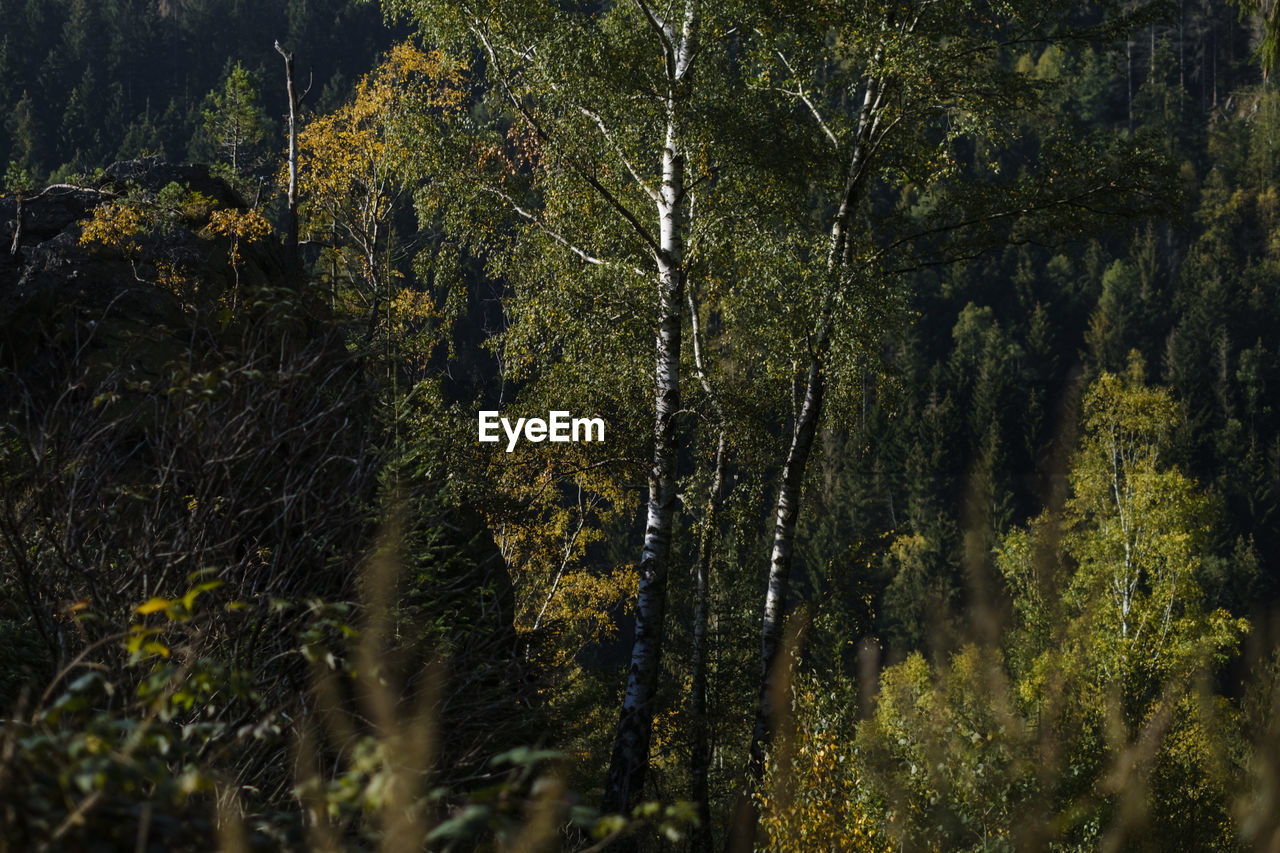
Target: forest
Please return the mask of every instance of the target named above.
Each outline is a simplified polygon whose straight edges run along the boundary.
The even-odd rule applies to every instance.
[[[1177,0],[0,0],[0,853],[32,851],[1105,851],[1280,851],[1280,404],[1280,235],[1280,4]]]

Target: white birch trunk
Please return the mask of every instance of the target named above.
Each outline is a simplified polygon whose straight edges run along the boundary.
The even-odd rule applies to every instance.
[[[711,849],[711,821],[709,785],[710,754],[707,691],[708,624],[710,605],[710,573],[714,541],[717,532],[725,465],[725,433],[723,425],[719,433],[713,482],[709,492],[696,569],[696,583],[691,672],[690,711],[693,729],[690,756],[691,796],[697,810],[698,824],[692,831],[689,848],[696,853],[705,853]]]
[[[694,853],[706,853],[711,850],[711,819],[709,785],[710,755],[707,692],[708,625],[710,606],[710,574],[714,545],[718,529],[726,461],[727,424],[722,407],[710,381],[702,353],[697,307],[690,296],[689,303],[693,350],[700,383],[711,401],[719,424],[713,478],[708,492],[695,569],[696,583],[691,667],[690,712],[693,727],[689,760],[691,796],[697,810],[698,824],[690,833],[690,850]]]
[[[763,777],[765,754],[772,737],[772,724],[777,715],[772,700],[783,694],[774,683],[778,673],[777,658],[784,625],[785,609],[794,550],[796,525],[801,502],[803,480],[821,416],[825,393],[825,355],[828,348],[829,330],[824,323],[810,360],[803,397],[794,426],[774,512],[774,529],[769,574],[761,630],[761,681],[745,777],[745,788],[740,796],[725,848],[732,853],[748,853],[754,846],[758,815],[751,794]]]
[[[868,80],[861,104],[841,200],[831,225],[827,269],[830,276],[814,336],[811,340],[803,396],[796,409],[791,439],[774,509],[774,527],[768,579],[761,626],[761,681],[744,782],[725,847],[731,853],[752,851],[759,817],[750,793],[757,788],[763,774],[765,753],[772,737],[773,697],[783,694],[773,682],[778,670],[776,661],[783,628],[803,482],[825,401],[825,364],[833,331],[833,309],[839,272],[853,263],[853,249],[848,230],[865,180],[867,163],[879,132],[884,108],[885,80],[874,75]],[[882,59],[883,50],[878,48],[871,61],[874,69]]]
[[[662,161],[662,183],[658,195],[659,234],[657,259],[659,295],[655,374],[654,458],[649,478],[649,496],[646,525],[640,565],[634,641],[628,675],[603,803],[606,811],[625,812],[641,795],[647,771],[656,685],[661,666],[669,556],[676,501],[678,451],[675,420],[681,404],[680,367],[685,278],[684,257],[685,227],[682,211],[686,186],[676,89],[687,77],[693,56],[698,17],[697,0],[689,0],[680,36],[659,23],[672,47],[669,66],[671,88],[667,95],[667,119]]]
[[[680,21],[664,21],[647,0],[633,0],[660,46],[667,79],[667,92],[661,96],[666,117],[661,156],[661,187],[651,188],[610,133],[604,118],[582,104],[577,108],[597,126],[635,181],[652,198],[659,222],[656,238],[589,170],[569,164],[651,247],[655,263],[657,292],[653,451],[645,532],[640,561],[633,647],[602,805],[607,812],[626,812],[641,795],[647,771],[656,686],[660,675],[670,549],[677,502],[677,417],[681,406],[680,361],[686,273],[686,178],[680,120],[697,51],[701,0],[685,0]],[[477,17],[472,26],[508,99],[539,137],[546,140],[548,133],[511,88],[503,56],[490,39],[484,23]],[[551,230],[508,198],[516,213],[538,224],[555,240],[587,262],[605,263]]]
[[[769,707],[770,675],[777,653],[782,631],[803,481],[822,411],[825,394],[825,374],[823,361],[827,338],[824,332],[809,365],[803,401],[793,432],[774,513],[774,530],[768,581],[763,614],[761,640],[761,694],[752,746],[752,761],[763,760],[763,748],[767,742],[772,709]]]

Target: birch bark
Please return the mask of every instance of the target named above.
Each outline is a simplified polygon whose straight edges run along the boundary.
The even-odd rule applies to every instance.
[[[482,49],[492,94],[508,103],[528,133],[536,138],[537,192],[522,197],[505,175],[477,189],[501,200],[534,238],[554,245],[597,269],[616,270],[629,284],[647,278],[645,321],[654,331],[652,451],[635,612],[635,633],[603,800],[606,811],[626,811],[641,795],[647,772],[656,689],[661,668],[673,526],[677,512],[682,337],[692,215],[686,159],[696,93],[692,81],[702,26],[702,0],[681,0],[658,7],[647,0],[630,0],[599,10],[561,8],[562,16],[546,18],[541,4],[526,17],[520,4],[482,2],[387,2],[393,11],[409,12],[428,34],[437,30],[453,40],[464,32]],[[602,88],[577,65],[585,49],[591,62],[609,55],[629,71],[612,81],[627,91]],[[602,20],[625,15],[635,37],[615,45],[591,44],[589,39],[609,37]],[[603,64],[593,70],[605,78],[617,69]]]
[[[694,853],[707,853],[712,845],[709,780],[711,757],[709,737],[707,661],[709,648],[708,635],[710,608],[710,576],[714,545],[719,529],[726,464],[726,451],[728,423],[719,396],[712,384],[704,357],[698,309],[691,292],[688,299],[694,362],[700,384],[712,405],[717,423],[717,444],[711,485],[708,490],[695,568],[695,591],[693,637],[692,641],[689,709],[692,725],[689,763],[691,796],[697,810],[698,824],[691,832],[690,847]]]
[[[745,776],[745,783],[728,836],[726,849],[732,852],[753,850],[758,816],[751,793],[763,777],[765,754],[772,737],[772,722],[776,715],[773,698],[782,694],[773,682],[779,669],[776,664],[783,629],[804,477],[822,416],[826,390],[826,365],[834,329],[834,305],[842,273],[853,262],[853,251],[849,233],[852,217],[866,182],[870,156],[881,138],[887,80],[876,72],[883,58],[883,46],[874,50],[853,137],[844,186],[830,229],[826,266],[828,280],[816,326],[810,340],[803,395],[795,413],[788,450],[772,515],[774,520],[770,562],[761,626],[760,684]],[[805,102],[821,125],[828,127],[813,104]]]
[[[675,428],[681,400],[680,364],[686,270],[684,264],[686,225],[682,213],[687,189],[679,119],[681,91],[687,84],[696,48],[699,13],[698,0],[688,0],[679,33],[662,21],[640,0],[636,1],[663,43],[667,57],[666,131],[662,157],[662,183],[658,192],[659,242],[657,254],[659,299],[655,373],[654,457],[650,473],[646,526],[640,564],[634,642],[603,802],[606,811],[627,811],[641,794],[648,767],[656,685],[660,670],[672,528],[675,519],[678,451]]]
[[[815,320],[795,342],[798,351],[793,422],[773,513],[772,545],[761,627],[761,682],[742,794],[729,835],[729,851],[753,848],[757,817],[751,794],[757,791],[770,739],[773,697],[785,695],[785,685],[774,683],[784,668],[776,666],[782,637],[804,477],[824,410],[835,336],[856,333],[862,314],[848,285],[856,277],[866,279],[872,274],[857,267],[860,256],[874,259],[902,249],[926,233],[935,237],[974,229],[975,246],[983,246],[982,225],[1009,217],[1048,214],[1055,206],[1074,207],[1090,195],[1107,196],[1096,182],[1043,193],[1033,181],[1022,200],[1005,188],[968,218],[943,219],[915,235],[876,241],[871,221],[863,234],[854,235],[856,210],[865,207],[874,175],[896,183],[901,163],[912,162],[914,185],[924,187],[936,181],[942,192],[950,175],[951,142],[970,135],[999,137],[1009,131],[994,118],[1038,102],[1038,96],[994,63],[984,68],[975,65],[975,57],[999,51],[1004,40],[1049,39],[1048,19],[1036,13],[1025,18],[1011,7],[1007,30],[978,28],[957,39],[956,16],[966,7],[928,1],[874,10],[855,24],[850,18],[834,25],[847,26],[848,42],[866,45],[865,62],[848,63],[849,53],[805,52],[806,63],[791,63],[784,39],[769,45],[769,52],[781,61],[783,83],[764,84],[809,113],[839,159],[821,159],[822,164],[845,164],[828,233],[826,275]],[[837,102],[828,118],[816,93],[834,89],[829,78],[843,64],[861,77],[847,87],[859,92],[856,111],[842,122]],[[949,250],[928,245],[924,250],[944,264]],[[822,69],[812,80],[802,79],[806,67]],[[819,31],[808,35],[813,43],[820,43]]]

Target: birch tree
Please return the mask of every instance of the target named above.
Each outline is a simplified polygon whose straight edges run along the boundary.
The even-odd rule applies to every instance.
[[[623,385],[644,382],[652,426],[645,465],[648,497],[639,560],[634,639],[604,799],[607,810],[624,810],[638,798],[644,785],[661,660],[673,528],[676,516],[686,285],[701,259],[701,243],[717,219],[714,181],[720,138],[740,131],[724,112],[728,46],[739,24],[733,4],[633,0],[601,8],[540,2],[389,0],[388,11],[412,17],[430,41],[480,54],[484,70],[485,105],[501,130],[479,129],[473,152],[482,174],[457,190],[473,202],[460,230],[474,228],[475,210],[485,207],[517,223],[507,251],[491,263],[517,287],[510,308],[516,319],[502,346],[512,377],[556,369],[554,353],[578,355],[577,364],[562,369],[604,369]],[[652,355],[643,369],[636,355],[647,337]]]
[[[365,318],[366,338],[372,338],[378,326],[390,323],[398,294],[396,266],[412,248],[411,240],[400,240],[393,230],[394,219],[428,167],[423,137],[430,133],[438,134],[450,115],[459,111],[463,96],[460,88],[461,70],[412,46],[402,43],[391,50],[377,68],[358,82],[351,99],[335,111],[309,121],[298,134],[298,175],[283,174],[280,182],[292,184],[299,179],[307,197],[300,210],[307,236],[326,248],[336,291],[341,281],[350,282],[343,294]],[[428,113],[435,113],[434,120],[423,122]]]
[[[1007,583],[1018,633],[1007,645],[1018,692],[1036,724],[1061,740],[1048,758],[1062,767],[1041,778],[1056,778],[1063,789],[1102,791],[1098,806],[1072,809],[1055,822],[1067,838],[1108,822],[1110,838],[1134,832],[1163,846],[1211,850],[1231,830],[1226,815],[1238,776],[1215,756],[1226,754],[1231,729],[1229,704],[1223,700],[1214,712],[1200,676],[1223,670],[1251,629],[1249,622],[1215,605],[1212,584],[1216,571],[1247,571],[1251,557],[1240,542],[1230,556],[1213,540],[1221,536],[1221,505],[1195,481],[1171,463],[1174,436],[1185,425],[1186,411],[1165,388],[1145,385],[1141,360],[1135,351],[1124,374],[1101,373],[1083,393],[1080,441],[1070,463],[1065,501],[1005,536],[996,553],[996,565]],[[1141,829],[1126,824],[1125,816],[1145,812]],[[1134,763],[1130,756],[1140,749],[1151,758]]]
[[[1064,509],[1062,547],[1071,570],[1062,601],[1080,634],[1059,644],[1068,648],[1081,640],[1088,645],[1077,657],[1094,668],[1088,675],[1101,693],[1108,687],[1119,687],[1132,721],[1141,719],[1164,681],[1190,669],[1210,647],[1229,648],[1245,625],[1222,610],[1208,610],[1202,588],[1214,509],[1193,480],[1166,462],[1169,439],[1186,416],[1164,389],[1145,386],[1141,361],[1133,354],[1126,375],[1100,374],[1083,399],[1083,439],[1070,474],[1071,496]],[[1027,587],[1016,583],[1024,575],[1012,578],[1021,605]]]
[[[774,346],[774,367],[789,374],[792,403],[773,512],[768,578],[762,613],[760,691],[747,768],[747,787],[759,784],[779,692],[772,683],[786,609],[805,474],[834,389],[879,368],[877,352],[885,336],[904,315],[904,296],[895,285],[904,272],[972,257],[1009,236],[1005,226],[1017,219],[1050,241],[1079,232],[1081,213],[1121,214],[1150,200],[1140,184],[1151,159],[1095,139],[1076,139],[1063,127],[1029,128],[1048,86],[1014,70],[1009,54],[1016,46],[1065,38],[1061,4],[981,4],[960,0],[926,0],[801,12],[786,17],[787,25],[759,35],[754,85],[789,103],[822,148],[811,165],[808,191],[819,198],[819,229],[797,217],[791,220],[796,261],[783,291],[788,316],[774,327],[788,343]],[[754,836],[755,816],[744,796],[729,849],[748,849]],[[1110,20],[1091,33],[1101,39],[1113,31]]]

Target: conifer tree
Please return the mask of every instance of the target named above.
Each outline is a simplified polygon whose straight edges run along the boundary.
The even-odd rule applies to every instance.
[[[211,91],[206,98],[202,113],[204,131],[226,160],[233,174],[242,175],[253,169],[256,146],[266,137],[269,124],[265,113],[258,104],[259,98],[257,81],[238,61],[228,69],[220,91]]]

